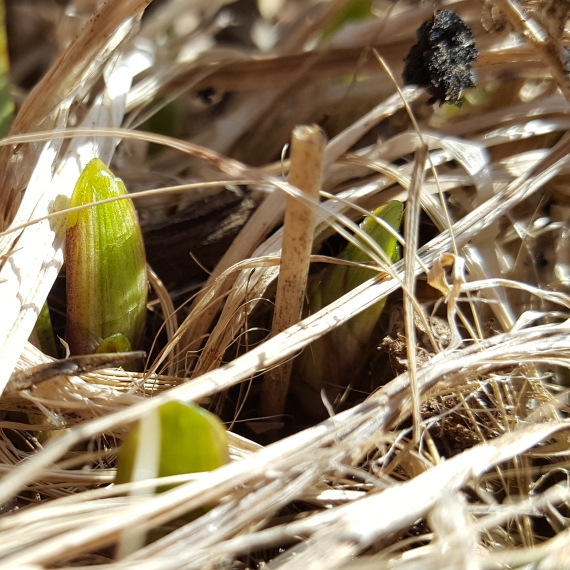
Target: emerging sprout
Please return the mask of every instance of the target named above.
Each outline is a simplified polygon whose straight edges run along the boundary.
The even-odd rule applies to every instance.
[[[66,238],[67,338],[72,354],[86,354],[96,352],[105,340],[105,351],[136,349],[141,341],[146,308],[147,290],[146,262],[143,241],[135,209],[130,198],[83,209],[69,214]],[[128,194],[124,184],[99,159],[95,158],[85,167],[78,180],[70,202],[70,207],[84,205],[109,198]]]
[[[116,476],[115,480],[116,484],[142,480],[152,473],[154,477],[163,477],[193,473],[211,471],[229,462],[229,451],[227,437],[224,426],[216,416],[196,405],[175,401],[164,404],[150,414],[156,414],[152,428],[147,438],[140,436],[146,427],[142,424],[150,418],[144,418],[129,432],[120,449]],[[161,487],[158,491],[164,491],[168,487]]]
[[[322,403],[321,390],[325,390],[327,398],[332,402],[351,382],[358,374],[359,368],[369,347],[371,334],[383,310],[386,300],[382,299],[341,326],[315,341],[301,353],[295,362],[292,378],[293,390],[305,412],[314,418],[321,418],[325,416],[325,410]],[[354,266],[334,264],[327,269],[319,283],[308,292],[310,313],[314,313],[331,303],[377,274],[377,270]],[[393,263],[401,257],[397,239],[387,230],[378,224],[373,217],[367,217],[360,226],[384,251]],[[373,212],[374,216],[383,220],[396,231],[399,229],[403,215],[403,203],[392,201]],[[362,248],[364,242],[357,236],[355,241],[362,243],[361,247],[355,244],[350,243],[338,257],[348,261],[362,263],[371,261],[370,257]]]

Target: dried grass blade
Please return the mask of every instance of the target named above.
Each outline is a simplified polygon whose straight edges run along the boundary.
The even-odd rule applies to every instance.
[[[427,514],[435,505],[440,496],[459,489],[471,479],[498,464],[514,457],[569,426],[566,421],[535,425],[504,435],[490,442],[479,445],[419,475],[410,481],[338,508],[342,513],[331,526],[329,521],[309,539],[303,552],[281,564],[271,566],[280,570],[313,570],[342,568],[344,564],[376,541],[413,523]],[[317,525],[318,515],[311,522]]]
[[[8,568],[10,564],[40,562],[44,563],[112,541],[118,533],[133,524],[140,525],[141,529],[150,528],[171,519],[188,510],[218,499],[247,481],[267,477],[267,469],[286,471],[294,466],[299,467],[301,454],[310,462],[314,461],[314,450],[340,444],[344,453],[354,453],[356,443],[351,437],[360,442],[365,433],[372,434],[398,420],[408,400],[409,381],[403,374],[364,403],[319,425],[262,449],[245,460],[233,463],[212,472],[209,478],[184,485],[139,505],[126,507],[121,516],[69,532],[55,539],[47,541],[4,561],[0,568]],[[420,369],[418,381],[423,390],[430,388],[443,376],[449,382],[462,380],[467,370],[481,371],[516,363],[525,357],[531,360],[549,359],[551,354],[560,351],[570,363],[567,340],[568,326],[546,326],[492,338],[440,359],[437,365]],[[19,488],[35,470],[52,462],[71,445],[120,423],[131,421],[164,402],[182,397],[193,399],[202,391],[214,389],[213,380],[222,374],[223,370],[215,370],[202,379],[171,390],[166,394],[111,415],[82,425],[69,431],[3,481],[1,493],[14,491],[14,483]],[[477,458],[476,466],[482,472],[495,463],[507,459],[509,453],[519,453],[560,429],[568,427],[567,421],[535,425],[520,436],[520,431],[505,440],[508,449],[492,443],[462,454],[449,470],[437,471],[459,486],[473,473],[472,456]],[[396,524],[411,511],[399,509],[372,511],[375,527],[366,535],[373,539],[389,525]],[[282,338],[276,337],[253,351],[253,361],[258,362],[271,343],[281,345]],[[336,510],[327,514],[328,522],[334,522],[337,514],[349,513],[343,520],[353,520],[353,514],[360,511]],[[406,489],[424,488],[425,481],[438,477],[429,470],[422,482]],[[391,490],[384,500],[388,501],[394,491],[399,498],[404,491],[402,485]],[[376,505],[380,495],[371,495],[369,504]],[[359,539],[366,532],[361,525],[356,525]],[[227,367],[227,371],[236,373],[237,361]],[[430,507],[429,501],[416,507],[421,510]],[[326,460],[320,468],[326,471],[330,467]],[[321,527],[317,518],[312,531]],[[394,514],[382,524],[382,517],[388,517],[387,513]],[[242,362],[248,359],[248,354],[240,358]],[[441,468],[452,462],[443,462]],[[361,548],[353,543],[351,548]]]
[[[427,156],[427,147],[423,145],[416,150],[415,157],[415,164],[405,214],[405,242],[404,247],[405,287],[403,291],[404,314],[407,343],[406,347],[410,380],[413,414],[413,436],[414,442],[419,442],[421,418],[420,411],[420,396],[417,383],[416,341],[414,300],[416,279],[415,271],[416,259],[419,235],[421,194]]]
[[[543,38],[544,30],[538,30],[536,22],[527,18],[520,5],[514,0],[497,0],[497,4],[504,13],[513,27],[526,38],[548,68],[554,80],[555,80],[567,101],[570,102],[570,74],[568,70],[564,65],[562,59],[562,46],[557,38],[549,37]],[[554,14],[553,12],[545,9],[544,13],[545,19],[552,18]]]
[[[89,86],[97,79],[100,68],[122,42],[132,29],[132,23],[127,20],[141,13],[152,0],[127,0],[120,2],[105,2],[84,27],[74,41],[54,63],[46,75],[34,89],[23,105],[12,126],[9,134],[16,134],[36,131],[41,127],[48,129],[65,123],[68,110],[75,97]],[[0,179],[3,183],[5,195],[0,218],[0,229],[5,229],[14,216],[20,191],[26,186],[32,168],[37,158],[36,149],[25,147],[1,153],[0,162]],[[15,153],[24,153],[24,160],[13,161]]]

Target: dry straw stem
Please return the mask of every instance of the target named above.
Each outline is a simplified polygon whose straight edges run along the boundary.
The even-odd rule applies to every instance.
[[[324,132],[316,125],[310,126],[299,126],[293,129],[291,147],[291,168],[288,182],[299,190],[307,199],[302,201],[292,196],[287,197],[285,216],[283,230],[283,243],[271,333],[273,337],[301,320],[311,253],[319,192],[321,188],[323,161],[326,139]],[[289,360],[265,374],[262,385],[260,411],[262,416],[275,416],[283,413],[287,396],[292,365],[293,361]]]
[[[550,33],[545,39],[546,30],[537,28],[537,23],[527,16],[515,0],[497,0],[497,5],[505,14],[512,26],[524,36],[538,54],[542,62],[546,63],[550,72],[566,99],[570,104],[570,72],[562,60],[564,48],[560,42],[560,37],[553,37]],[[542,16],[548,29],[553,24],[557,27],[564,24],[558,19],[562,16],[544,8]],[[565,4],[560,2],[561,7]],[[555,5],[555,1],[550,4]]]
[[[330,469],[331,453],[335,454],[339,463],[343,457],[352,457],[357,463],[366,453],[367,441],[375,441],[380,430],[387,429],[409,413],[409,385],[407,375],[402,375],[364,403],[319,425],[260,450],[249,458],[218,469],[207,479],[187,484],[139,505],[125,505],[121,514],[47,540],[4,560],[0,569],[26,563],[44,563],[112,541],[117,533],[134,524],[147,529],[206,503],[217,500],[246,482],[265,480],[267,484],[273,484],[278,473],[279,481],[310,471],[315,478]],[[461,383],[465,374],[476,375],[526,360],[535,362],[552,359],[554,353],[568,361],[567,326],[547,326],[495,337],[457,352],[442,356],[436,365],[418,371],[418,383],[422,391],[434,386],[443,377],[447,383]],[[568,427],[567,422],[558,421],[547,424],[528,427],[515,434],[478,447],[429,471],[425,475],[434,488],[417,483],[416,479],[369,499],[374,504],[395,505],[406,496],[409,489],[414,500],[413,514],[416,518],[429,509],[440,493],[463,485],[473,476]],[[392,532],[408,521],[407,509],[393,508],[369,509],[360,500],[351,510],[333,509],[292,527],[292,531],[280,528],[272,534],[279,540],[287,536],[319,532],[325,525],[343,548],[336,554],[342,556],[349,536],[351,556],[383,532]],[[19,469],[20,478],[16,483],[13,476],[6,477],[2,492],[11,492],[14,481],[19,487],[43,465],[55,459],[70,446],[115,424],[137,417],[146,410],[176,396],[193,398],[203,391],[202,380],[182,386],[150,401],[75,428],[63,435],[47,449]],[[211,519],[204,517],[186,527],[188,531],[202,529],[206,532],[193,542],[193,555],[201,562],[192,567],[200,568],[206,552],[199,552],[224,539],[224,532],[220,526],[214,537],[210,530]],[[244,507],[249,511],[256,504],[253,495]],[[345,523],[337,527],[338,521],[356,524],[353,534]],[[274,543],[261,534],[261,545]],[[320,540],[310,550],[321,553]],[[321,461],[314,461],[318,450],[323,454]],[[176,568],[176,564],[150,567]],[[220,370],[206,375],[212,380]],[[299,524],[307,531],[299,534]]]
[[[416,336],[414,318],[415,312],[414,303],[416,279],[414,269],[418,244],[419,220],[422,186],[427,156],[427,147],[423,145],[415,152],[415,166],[412,176],[412,182],[405,212],[405,231],[406,240],[404,247],[404,259],[406,275],[404,293],[404,313],[407,344],[408,370],[409,369],[412,400],[413,404],[414,442],[419,442],[420,436],[420,397],[417,387]]]
[[[176,311],[168,290],[155,272],[147,263],[146,269],[149,282],[150,285],[155,292],[164,317],[164,327],[166,334],[169,343],[173,343],[178,331],[178,319]],[[172,359],[170,359],[167,366],[167,374],[175,378],[177,369],[176,362]],[[157,370],[162,360],[160,356],[156,359],[154,370]]]

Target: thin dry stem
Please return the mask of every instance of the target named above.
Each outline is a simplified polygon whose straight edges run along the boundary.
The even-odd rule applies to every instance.
[[[416,345],[415,310],[413,300],[415,296],[416,282],[415,268],[418,243],[419,219],[422,186],[425,164],[427,156],[427,149],[424,145],[415,152],[415,166],[412,178],[412,182],[405,212],[405,231],[406,241],[404,247],[405,270],[406,274],[404,293],[404,308],[405,326],[407,341],[407,352],[413,410],[413,426],[414,430],[413,437],[414,443],[418,443],[420,439],[420,397],[417,385],[417,350]]]
[[[301,319],[307,281],[316,215],[316,206],[311,207],[310,202],[317,203],[321,186],[323,162],[326,138],[322,130],[317,125],[296,127],[292,133],[290,183],[304,193],[308,200],[303,202],[294,197],[288,196],[285,214],[282,251],[271,334],[275,336],[296,323]],[[288,390],[292,364],[291,359],[268,372],[262,382],[260,412],[264,416],[277,416],[283,413]]]

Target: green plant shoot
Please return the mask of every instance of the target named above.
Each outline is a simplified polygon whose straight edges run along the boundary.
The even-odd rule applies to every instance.
[[[143,241],[135,209],[130,198],[83,209],[69,214],[66,241],[67,339],[72,354],[86,354],[100,351],[123,351],[137,348],[141,341],[146,310],[147,288],[146,262]],[[114,176],[101,160],[95,158],[85,167],[78,180],[70,201],[69,207],[84,205],[113,197],[127,195],[127,191],[122,180]]]
[[[364,357],[369,348],[371,334],[383,310],[386,299],[382,299],[341,326],[315,341],[301,353],[295,362],[292,378],[293,391],[297,396],[302,407],[310,415],[316,418],[325,416],[326,412],[322,402],[321,390],[325,388],[327,396],[331,402],[346,388],[357,374]],[[336,264],[329,266],[318,283],[309,290],[309,313],[313,314],[371,278],[378,272],[373,269]],[[396,238],[371,217],[367,217],[359,227],[374,240],[385,252],[390,260],[395,263],[400,257],[400,249]],[[372,212],[398,232],[403,216],[403,203],[392,201]],[[371,261],[369,255],[355,244],[351,243],[341,253],[338,258],[349,261],[363,263]],[[357,243],[365,244],[360,238],[355,236]]]
[[[116,477],[114,481],[118,484],[145,479],[149,473],[156,477],[211,471],[229,462],[229,450],[226,431],[223,425],[215,415],[194,404],[175,401],[164,404],[154,412],[158,417],[148,438],[141,437],[145,417],[129,432],[120,449]],[[207,507],[191,514],[193,519],[207,510]],[[169,486],[160,486],[158,492],[168,490]]]

